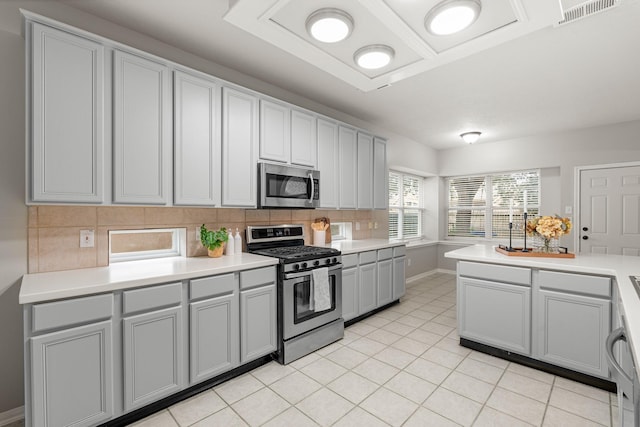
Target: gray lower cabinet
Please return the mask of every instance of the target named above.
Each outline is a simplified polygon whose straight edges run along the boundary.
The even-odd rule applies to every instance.
[[[406,258],[403,254],[402,256],[393,257],[393,300],[396,300],[405,295],[406,289],[405,266],[405,260]]]
[[[174,307],[123,318],[123,341],[124,409],[128,411],[145,405],[180,390],[182,383],[183,350],[182,307]]]
[[[199,382],[239,366],[239,306],[237,291],[226,295],[190,303],[190,379],[191,383]]]
[[[606,339],[611,329],[611,283],[610,278],[548,271],[540,271],[538,276],[537,309],[537,342],[536,357],[541,360],[573,370],[605,378],[609,377],[605,345]]]
[[[390,303],[393,299],[393,259],[385,259],[377,262],[377,305],[382,306]]]
[[[343,298],[342,302],[343,314],[343,318],[345,321],[353,319],[359,315],[359,301],[358,274],[357,276],[358,270],[356,266],[351,268],[343,269],[342,274],[342,288]]]
[[[358,266],[359,294],[359,313],[363,314],[373,310],[377,307],[377,289],[376,276],[377,270],[375,262]]]
[[[31,406],[31,425],[36,426],[91,426],[107,420],[113,416],[112,335],[112,324],[110,320],[50,333],[31,338],[30,342],[31,359],[30,363],[32,399]]]
[[[459,336],[525,355],[531,355],[531,288],[528,286],[503,283],[464,277],[458,277],[458,312]]]
[[[253,270],[241,271],[240,277],[240,362],[245,363],[270,353],[277,349],[277,343],[276,322],[277,298],[274,267],[267,267]]]

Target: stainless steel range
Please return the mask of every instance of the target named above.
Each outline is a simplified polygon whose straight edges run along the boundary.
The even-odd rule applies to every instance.
[[[342,268],[340,251],[332,248],[309,246],[304,246],[304,225],[279,225],[277,226],[248,226],[246,233],[247,248],[250,253],[279,258],[280,262],[278,266],[278,362],[286,364],[344,337],[344,322],[342,316]]]

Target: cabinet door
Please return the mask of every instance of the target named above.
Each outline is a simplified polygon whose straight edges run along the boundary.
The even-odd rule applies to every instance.
[[[180,390],[183,382],[182,377],[183,350],[182,343],[183,336],[182,325],[182,311],[181,307],[175,307],[134,316],[123,319],[123,338],[124,402],[125,412],[143,406],[160,398]]]
[[[390,303],[393,299],[393,259],[387,259],[377,262],[377,307]]]
[[[346,321],[354,318],[359,315],[359,308],[358,304],[359,300],[359,294],[357,268],[351,268],[342,270],[342,307],[343,319]]]
[[[241,335],[241,345],[240,347],[241,355],[240,362],[244,363],[275,351],[277,347],[276,342],[276,285],[271,285],[245,290],[240,292],[240,309],[241,317],[240,321]]]
[[[461,337],[503,349],[526,355],[531,355],[531,291],[530,287],[459,277],[458,282],[458,315],[459,333]]]
[[[222,166],[222,205],[229,206],[255,207],[257,199],[257,176],[258,122],[258,100],[254,96],[232,89],[224,87],[223,92],[223,108],[222,151],[223,155]]]
[[[107,420],[113,416],[112,337],[112,329],[111,320],[43,335],[31,339],[31,364],[32,420],[34,426],[91,426]]]
[[[64,202],[99,203],[103,201],[104,123],[104,49],[98,43],[35,23],[32,28],[32,64],[31,87],[32,91],[31,176],[31,200],[35,202]]]
[[[281,104],[263,100],[260,100],[260,158],[263,159],[289,163],[290,159],[291,134],[290,117],[291,112],[290,108]]]
[[[361,265],[358,272],[359,278],[359,314],[363,314],[373,310],[377,307],[377,304],[376,263],[370,263],[372,264]]]
[[[387,209],[389,197],[388,194],[388,178],[386,154],[386,141],[379,138],[374,138],[373,147],[373,209]]]
[[[179,205],[215,206],[220,204],[221,178],[220,172],[221,156],[221,132],[220,128],[221,114],[220,86],[214,81],[190,75],[176,70],[174,77],[175,106],[174,111],[175,134],[174,145],[174,204]]]
[[[606,358],[605,341],[611,329],[610,310],[610,301],[608,300],[544,290],[540,290],[538,294],[538,343],[537,350],[539,359],[559,366],[597,376],[607,378],[609,373]]]
[[[405,267],[405,257],[404,256],[400,257],[393,258],[393,300],[396,300],[403,296],[404,296],[406,290]]]
[[[358,167],[356,131],[350,128],[339,126],[339,189],[339,208],[344,209],[355,209],[357,205],[357,165]]]
[[[357,137],[357,209],[371,209],[373,206],[373,138],[369,135],[358,132]]]
[[[321,119],[317,120],[317,133],[318,169],[320,173],[320,208],[338,208],[338,197],[339,191],[338,182],[338,169],[339,159],[338,152],[339,148],[338,137],[338,124]]]
[[[317,164],[317,150],[316,127],[316,117],[311,114],[296,110],[292,110],[291,115],[291,163],[294,164],[316,168]]]
[[[190,304],[190,383],[196,383],[234,368],[239,365],[239,307],[238,296],[237,292],[231,294],[196,302]]]
[[[171,94],[168,70],[166,66],[125,52],[114,51],[114,117],[114,151],[113,155],[114,173],[114,202],[119,203],[154,204],[166,204],[169,199],[171,152]]]

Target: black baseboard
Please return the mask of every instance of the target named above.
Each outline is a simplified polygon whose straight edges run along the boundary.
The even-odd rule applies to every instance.
[[[390,307],[399,303],[399,298],[398,300],[392,301],[392,302],[385,305],[377,308],[371,311],[357,317],[344,322],[344,324],[345,328],[351,325],[367,318],[373,315]]]
[[[554,365],[511,352],[506,350],[500,349],[463,338],[460,338],[460,345],[477,351],[543,371],[572,380],[602,389],[609,392],[616,392],[617,388],[614,382]]]
[[[106,427],[115,427],[126,426],[134,422],[138,421],[175,404],[238,376],[250,371],[275,359],[272,354],[260,358],[246,364],[188,388],[157,401],[149,404],[141,408],[118,417],[100,425]]]

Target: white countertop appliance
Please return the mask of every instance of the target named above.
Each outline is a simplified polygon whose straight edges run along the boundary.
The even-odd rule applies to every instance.
[[[268,226],[248,226],[246,232],[247,248],[250,253],[279,258],[277,287],[278,299],[278,361],[283,364],[287,364],[316,350],[344,337],[344,321],[342,317],[342,267],[340,251],[334,248],[309,246],[304,246],[304,225]]]

